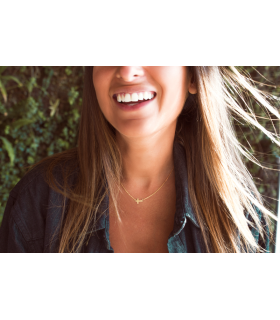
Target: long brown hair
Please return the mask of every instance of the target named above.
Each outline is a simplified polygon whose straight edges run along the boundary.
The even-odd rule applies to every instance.
[[[265,94],[254,87],[250,79],[239,73],[235,67],[188,67],[196,82],[198,90],[197,94],[188,98],[182,112],[178,118],[175,138],[184,146],[186,153],[190,199],[196,214],[208,252],[241,252],[250,250],[261,251],[252,234],[249,227],[254,225],[260,232],[260,237],[266,237],[256,207],[261,211],[265,222],[270,227],[270,217],[277,219],[264,205],[262,198],[244,164],[242,157],[245,156],[251,160],[256,161],[248,151],[238,142],[231,119],[233,114],[256,126],[276,143],[280,145],[277,135],[269,132],[258,123],[252,110],[243,108],[248,107],[246,103],[240,104],[241,91],[247,90],[265,109],[279,118],[278,111],[269,104]],[[85,67],[83,99],[79,128],[77,148],[71,149],[44,159],[34,166],[43,163],[47,164],[46,181],[53,189],[70,199],[68,208],[63,202],[63,224],[59,226],[60,236],[59,252],[78,252],[85,241],[90,228],[96,224],[100,205],[106,194],[110,192],[115,211],[119,218],[118,199],[122,177],[122,159],[115,137],[115,129],[105,118],[99,106],[92,80],[93,67]],[[54,175],[54,167],[61,166],[63,173],[63,184],[58,183]],[[74,185],[69,184],[69,178],[77,166],[79,173]],[[247,218],[245,213],[250,215],[251,221]]]

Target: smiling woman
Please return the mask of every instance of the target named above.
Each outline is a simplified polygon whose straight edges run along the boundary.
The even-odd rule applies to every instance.
[[[278,112],[267,101],[266,95],[255,88],[250,81],[233,67],[187,67],[183,66],[167,67],[108,67],[85,67],[83,104],[81,108],[78,147],[44,159],[35,165],[11,192],[5,212],[0,234],[0,251],[7,252],[267,252],[269,247],[270,229],[270,217],[276,218],[264,205],[261,197],[245,167],[242,156],[254,159],[237,141],[231,120],[233,115],[261,129],[271,140],[280,145],[278,136],[269,132],[258,123],[252,110],[245,104],[240,104],[240,91],[247,91],[269,112],[279,118]]]

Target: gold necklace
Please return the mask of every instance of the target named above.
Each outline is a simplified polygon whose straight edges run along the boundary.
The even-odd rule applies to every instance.
[[[164,182],[159,189],[149,196],[141,200],[138,198],[136,199],[129,194],[127,190],[126,190],[122,184],[121,182],[121,184],[124,189],[133,200],[138,204],[141,202],[142,202],[152,196],[162,188],[162,187],[168,179],[174,168],[173,166],[173,168],[168,176]]]

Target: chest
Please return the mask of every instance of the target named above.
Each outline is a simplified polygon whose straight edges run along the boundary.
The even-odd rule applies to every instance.
[[[174,219],[176,208],[176,196],[175,185],[171,185],[160,194],[145,200],[141,203],[138,204],[124,192],[120,194],[118,204],[120,212],[121,221],[119,221],[112,203],[112,200],[109,196],[109,237],[111,245],[115,252],[135,252],[168,252],[167,243],[169,236],[173,229],[174,223]]]

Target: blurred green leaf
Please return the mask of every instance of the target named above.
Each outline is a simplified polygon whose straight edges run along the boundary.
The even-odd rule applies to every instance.
[[[51,111],[50,116],[53,117],[59,105],[60,101],[61,100],[57,99],[54,104],[49,107],[49,108]]]
[[[36,84],[36,79],[35,77],[31,77],[29,81],[28,82],[26,87],[27,87],[29,93],[31,93],[33,89],[33,88]]]
[[[68,100],[71,106],[72,105],[73,105],[75,101],[79,95],[79,92],[75,89],[77,88],[72,87],[71,88],[68,94]]]
[[[7,93],[5,87],[0,79],[0,90],[2,94],[4,101],[7,102]]]
[[[29,156],[28,155],[27,162],[27,163],[31,165],[31,164],[35,163],[33,162],[35,161],[33,157]]]
[[[14,129],[19,129],[21,127],[35,122],[35,120],[31,119],[20,119],[12,123],[11,127]]]
[[[19,79],[13,76],[2,76],[1,79],[4,80],[8,80],[6,81],[12,80],[18,84],[20,86],[22,86],[22,84]]]
[[[71,67],[66,67],[65,72],[68,76],[72,74],[72,72]]]
[[[11,143],[4,137],[1,137],[0,135],[0,139],[1,139],[3,143],[3,147],[5,148],[8,153],[10,159],[10,163],[13,164],[15,158],[15,154],[14,149]]]
[[[4,132],[7,136],[10,132],[10,126],[8,125],[7,124],[4,130]]]
[[[1,66],[0,69],[0,74],[1,74],[9,67],[5,66]]]

